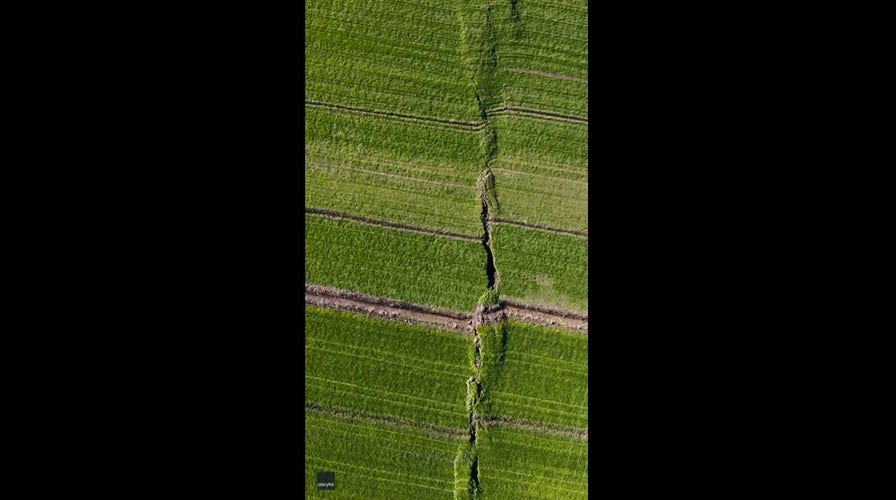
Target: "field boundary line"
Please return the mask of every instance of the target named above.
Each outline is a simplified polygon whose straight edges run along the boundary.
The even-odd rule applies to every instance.
[[[488,111],[488,114],[499,116],[503,114],[515,115],[557,121],[584,125],[588,126],[588,119],[578,116],[531,109],[506,106],[506,107]]]
[[[317,101],[311,101],[305,100],[306,106],[337,110],[390,118],[413,122],[432,123],[451,126],[460,130],[475,131],[479,131],[487,125],[483,122],[469,122],[446,119],[418,116],[389,112],[373,110]]]
[[[474,242],[480,242],[482,238],[446,231],[441,231],[400,223],[375,219],[333,210],[305,207],[305,214],[319,216],[328,218],[349,220],[363,224],[402,230],[417,233],[457,239]]]
[[[549,425],[526,422],[515,420],[511,418],[500,416],[496,416],[485,419],[486,426],[497,427],[507,427],[517,429],[528,430],[546,434],[559,435],[578,438],[583,441],[587,441],[587,437],[588,429],[576,427],[560,427]]]
[[[532,74],[545,77],[575,81],[583,83],[588,83],[588,80],[573,76],[539,70],[536,70],[524,68],[512,68],[511,71],[519,73],[523,73]]]
[[[494,220],[497,223],[501,223],[513,225],[555,233],[573,236],[581,238],[588,239],[588,233],[586,232],[575,230],[570,230],[541,225],[539,224],[531,223],[496,217]]]
[[[332,407],[313,402],[305,402],[305,410],[322,416],[339,418],[344,421],[359,421],[371,428],[393,433],[400,433],[400,430],[384,429],[380,428],[375,425],[392,425],[398,429],[406,427],[425,432],[430,436],[434,435],[443,438],[453,438],[459,440],[463,440],[467,438],[466,430],[433,425],[419,424],[406,421],[394,417],[366,412],[350,411],[336,407]],[[415,438],[439,441],[434,437],[418,437]]]

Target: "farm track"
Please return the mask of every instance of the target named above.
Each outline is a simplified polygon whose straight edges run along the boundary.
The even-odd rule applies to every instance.
[[[472,131],[478,131],[484,128],[486,124],[482,122],[468,122],[453,120],[418,116],[372,110],[335,104],[312,101],[305,101],[306,106],[317,107],[358,113],[392,118],[406,121],[422,123],[435,123],[445,125],[449,125],[460,129]]]
[[[514,220],[499,218],[495,218],[493,222],[515,225],[535,229],[561,234],[581,237],[587,240],[588,236],[587,232],[555,228],[532,223],[516,221]]]
[[[525,68],[513,68],[511,71],[522,73],[532,74],[552,78],[561,79],[580,82],[584,83],[588,83],[588,80],[576,77],[561,74],[538,70],[534,70]]]
[[[519,429],[532,430],[549,434],[580,438],[583,441],[588,441],[588,429],[584,428],[570,429],[538,424],[533,424],[525,422],[521,422],[511,419],[503,417],[491,417],[483,420],[483,423],[486,428],[494,426],[501,426]]]
[[[507,106],[507,107],[489,110],[487,114],[499,116],[506,114],[524,116],[578,124],[588,125],[588,119],[573,115],[568,115],[545,111],[514,107]]]
[[[411,115],[373,110],[316,101],[305,101],[306,106],[316,107],[377,116],[386,117],[410,122],[446,125],[457,129],[475,132],[485,129],[488,125],[488,121],[471,122]],[[587,125],[589,119],[577,116],[531,109],[508,106],[487,111],[489,115],[501,116],[502,114],[517,115],[554,121]]]
[[[365,217],[332,210],[306,207],[304,212],[308,215],[319,216],[334,219],[339,219],[355,221],[363,224],[402,230],[416,233],[432,235],[457,239],[474,242],[480,242],[481,238],[475,236],[467,235],[445,231],[440,231],[399,223],[369,218]]]
[[[354,412],[328,407],[312,402],[306,402],[305,406],[305,410],[312,413],[340,418],[348,420],[354,420],[365,421],[371,423],[376,423],[393,425],[400,428],[411,428],[428,432],[435,437],[458,439],[467,439],[467,432],[462,429],[455,429],[431,425],[427,425],[417,424],[401,420],[393,417],[363,412]]]
[[[508,300],[502,300],[500,304],[487,309],[478,310],[472,314],[445,310],[328,287],[305,284],[305,304],[326,308],[366,314],[384,319],[425,326],[467,335],[473,335],[473,322],[489,323],[506,319],[545,326],[586,334],[588,327],[588,316],[573,312],[557,310],[523,304]]]

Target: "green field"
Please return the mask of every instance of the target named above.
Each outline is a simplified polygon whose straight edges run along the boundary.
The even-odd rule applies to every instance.
[[[588,6],[586,0],[381,0],[313,0],[305,6],[305,283],[472,315],[480,298],[491,305],[501,299],[583,313],[588,311]],[[375,316],[305,305],[305,497],[372,499],[571,499],[587,497],[588,336],[504,319],[479,325],[472,334],[415,326]],[[336,491],[317,491],[316,472],[336,471]],[[488,255],[497,269],[497,284],[490,290]],[[492,218],[490,239],[482,223]]]
[[[577,311],[587,311],[588,303],[588,242],[579,237],[556,234],[538,230],[497,223],[494,233],[494,251],[501,282],[502,297],[530,304],[539,304]]]
[[[305,283],[323,285],[420,304],[425,304],[450,310],[470,311],[475,308],[478,297],[486,290],[485,251],[480,243],[367,225],[306,215],[305,239],[306,245]]]
[[[386,424],[363,419],[340,418],[306,411],[305,434],[305,496],[312,498],[368,499],[375,498],[437,498],[452,499],[455,479],[455,456],[465,443],[465,438],[437,434],[417,429]],[[315,484],[316,473],[322,471],[336,472],[336,489],[331,491],[318,491]]]
[[[362,315],[307,306],[305,326],[306,402],[345,411],[377,415],[425,425],[463,429],[468,424],[468,415],[465,409],[465,380],[469,377],[472,343],[469,338],[453,333],[379,319],[367,318]]]
[[[588,340],[586,335],[512,321],[508,323],[503,364],[498,370],[491,385],[489,416],[505,418],[520,422],[567,429],[583,429],[587,427],[588,352]]]
[[[481,483],[483,490],[482,498],[506,500],[529,499],[584,499],[588,497],[587,451],[588,443],[576,437],[565,437],[528,430],[511,428],[504,426],[496,426],[481,431],[481,441],[479,458]]]

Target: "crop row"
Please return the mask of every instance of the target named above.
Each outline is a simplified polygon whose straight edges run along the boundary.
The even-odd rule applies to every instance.
[[[587,232],[588,226],[588,191],[587,180],[578,181],[506,169],[503,162],[499,162],[493,169],[500,182],[501,217],[508,219],[568,230]]]
[[[542,304],[575,311],[588,311],[588,243],[581,238],[504,224],[496,224],[493,244],[497,268],[500,275],[502,296],[525,303]]]
[[[478,298],[487,287],[484,250],[479,243],[366,225],[347,221],[305,216],[305,283],[323,285],[376,296],[459,311],[473,310]]]
[[[306,306],[306,342],[305,349],[306,371],[306,401],[332,408],[391,417],[404,421],[453,428],[464,428],[467,420],[464,404],[466,391],[464,382],[468,376],[472,345],[467,339],[456,334],[372,318],[357,314]]]
[[[588,118],[588,88],[587,83],[513,71],[513,68],[508,68],[500,74],[503,85],[503,97],[508,106],[555,112]]]
[[[386,424],[375,424],[306,412],[305,431],[305,497],[324,497],[337,493],[339,498],[440,498],[451,499],[454,481],[454,458],[463,442],[452,438],[434,439],[423,431],[408,427],[399,428]],[[318,491],[315,483],[316,473],[321,471],[332,471],[336,473],[336,491]]]
[[[564,438],[535,431],[509,428],[504,425],[480,430],[479,460],[482,489],[482,498],[501,500],[534,499],[563,499],[588,498],[587,443],[576,438]]]
[[[305,139],[306,149],[326,149],[333,155],[350,156],[356,155],[436,166],[454,166],[461,170],[475,170],[482,160],[482,139],[478,133],[382,117],[365,115],[329,109],[305,107]]]
[[[586,169],[588,158],[588,127],[579,124],[556,122],[521,116],[501,116],[492,119],[498,131],[500,156],[515,156],[525,158],[529,161],[559,164],[570,167]]]
[[[312,156],[305,161],[305,206],[340,211],[370,218],[408,224],[438,231],[446,231],[480,237],[483,230],[479,218],[481,207],[475,187],[475,176],[471,174],[463,175],[459,172],[398,165],[381,162],[346,158],[333,160]]]

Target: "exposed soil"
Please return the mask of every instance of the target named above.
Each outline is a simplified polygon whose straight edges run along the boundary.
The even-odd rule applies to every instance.
[[[477,242],[482,241],[479,237],[444,231],[438,231],[406,224],[374,219],[332,210],[306,207],[305,212],[306,214],[338,219],[350,220],[366,224],[403,230],[417,233],[440,236],[468,241]]]
[[[537,324],[572,331],[578,333],[587,334],[588,330],[588,318],[587,314],[583,314],[527,304],[521,304],[511,300],[502,300],[502,304],[508,318],[512,320]]]
[[[482,129],[486,124],[482,122],[468,122],[453,120],[418,116],[372,110],[323,102],[311,101],[305,101],[306,106],[320,107],[373,115],[382,116],[416,122],[427,122],[448,125],[468,130],[477,131]]]
[[[512,71],[523,73],[533,74],[548,77],[568,80],[580,82],[584,83],[588,83],[588,80],[572,76],[549,72],[545,71],[528,69],[524,68],[513,68]]]
[[[464,439],[468,437],[466,432],[461,430],[428,425],[417,424],[408,422],[392,417],[362,412],[353,412],[332,408],[326,407],[314,402],[306,402],[305,407],[306,411],[323,415],[328,415],[350,420],[357,420],[378,423],[387,423],[399,427],[405,427],[412,428],[424,431],[435,437],[446,437],[456,439]]]
[[[471,315],[467,315],[427,308],[423,306],[396,301],[341,290],[305,284],[305,303],[321,307],[360,313],[375,317],[411,324],[426,326],[469,335],[473,334],[473,319]]]

